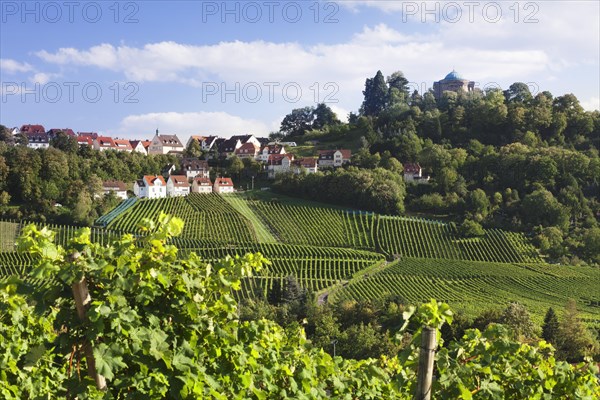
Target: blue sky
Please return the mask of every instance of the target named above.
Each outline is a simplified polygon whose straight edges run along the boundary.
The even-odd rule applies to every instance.
[[[481,87],[497,86],[504,89],[514,82],[527,82],[534,92],[548,90],[556,96],[573,92],[586,109],[600,109],[600,7],[597,1],[474,2],[348,1],[164,1],[30,2],[0,0],[0,123],[11,127],[29,123],[42,123],[47,129],[69,127],[77,131],[94,131],[125,138],[149,138],[157,127],[163,133],[175,133],[185,138],[191,134],[215,134],[226,136],[243,133],[266,134],[277,129],[282,118],[293,109],[325,101],[343,118],[360,107],[365,79],[380,69],[387,76],[400,69],[415,88],[422,92],[454,68]]]

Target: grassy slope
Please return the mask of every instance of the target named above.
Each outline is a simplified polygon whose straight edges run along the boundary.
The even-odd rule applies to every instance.
[[[250,208],[245,201],[235,194],[229,195],[223,195],[224,200],[226,201],[233,207],[241,214],[247,218],[252,224],[256,233],[257,238],[259,242],[264,243],[273,242],[277,242],[277,239],[272,235],[270,231]]]

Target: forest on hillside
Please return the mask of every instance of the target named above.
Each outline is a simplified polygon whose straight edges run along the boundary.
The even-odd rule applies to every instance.
[[[315,175],[283,176],[274,184],[278,191],[307,198],[347,205],[353,197],[340,195],[339,185],[331,182],[343,181],[346,186],[384,199],[377,202],[365,202],[367,209],[380,212],[400,212],[421,213],[446,218],[460,225],[467,236],[481,235],[481,227],[506,229],[524,232],[534,237],[538,247],[551,258],[562,263],[577,264],[583,262],[597,265],[600,261],[599,195],[600,189],[600,111],[585,111],[574,94],[555,96],[549,92],[531,93],[527,84],[516,82],[504,91],[496,88],[466,92],[445,91],[438,99],[431,90],[423,94],[409,92],[408,81],[400,71],[386,77],[379,71],[365,82],[364,100],[358,112],[349,114],[348,123],[341,123],[327,105],[293,111],[285,117],[281,130],[272,136],[296,141],[300,145],[318,142],[320,146],[357,148],[348,171],[324,171]],[[381,169],[402,174],[402,165],[409,162],[419,164],[430,178],[429,184],[405,185],[397,180],[388,180],[388,188],[382,189],[371,176]],[[387,203],[383,193],[392,193]]]

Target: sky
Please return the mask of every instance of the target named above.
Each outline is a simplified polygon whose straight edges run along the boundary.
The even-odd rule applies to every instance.
[[[293,109],[325,102],[344,120],[361,105],[365,80],[381,70],[385,77],[402,70],[412,89],[423,93],[453,69],[483,89],[490,87],[508,88],[513,82],[527,82],[532,92],[549,91],[555,96],[573,92],[586,110],[600,109],[600,1],[318,1],[0,1],[0,124],[11,127],[41,123],[46,129],[65,128],[131,139],[150,139],[157,128],[161,133],[178,135],[183,141],[190,135],[219,135],[254,134],[261,137],[278,130],[283,117]]]

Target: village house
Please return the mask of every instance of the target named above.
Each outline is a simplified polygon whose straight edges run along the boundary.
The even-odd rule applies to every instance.
[[[117,181],[113,180],[114,181],[103,181],[103,193],[104,195],[108,194],[112,192],[119,198],[125,200],[128,198],[127,193],[127,187],[125,183],[121,181]]]
[[[417,183],[427,183],[431,177],[423,175],[421,166],[417,163],[406,163],[403,165],[404,169],[404,181],[408,183],[408,182]]]
[[[271,179],[275,178],[276,174],[283,173],[290,171],[290,168],[294,159],[293,154],[274,154],[269,156],[267,163],[267,168],[268,178]]]
[[[220,157],[228,158],[234,155],[235,151],[242,146],[241,142],[238,137],[234,137],[225,140],[219,147],[218,150]]]
[[[39,134],[46,133],[46,131],[42,125],[33,125],[30,124],[26,125],[22,125],[20,129],[20,133],[25,134]]]
[[[50,140],[47,133],[43,132],[44,133],[30,133],[28,132],[24,134],[28,141],[27,147],[35,149],[40,148],[48,148],[49,146]]]
[[[192,186],[192,192],[195,193],[212,193],[213,189],[213,186],[211,181],[210,178],[206,177],[197,177],[193,179]]]
[[[139,198],[162,198],[166,197],[166,183],[163,177],[158,175],[154,176],[148,175],[139,180],[134,183],[134,194]]]
[[[207,160],[200,160],[196,158],[186,158],[182,160],[181,165],[182,174],[186,174],[187,178],[193,178],[198,177],[208,178],[210,170],[208,164]]]
[[[247,142],[237,149],[235,150],[235,154],[239,159],[250,158],[255,159],[258,155],[258,154],[260,147],[254,143],[252,142]]]
[[[216,178],[214,183],[213,190],[216,193],[233,193],[234,191],[234,185],[231,179],[232,178]]]
[[[115,146],[115,150],[128,152],[132,152],[134,150],[133,149],[129,140],[121,139],[114,139],[113,141]]]
[[[297,159],[292,162],[293,168],[293,172],[298,175],[304,171],[307,173],[316,173],[318,169],[317,159],[313,157],[303,158]]]
[[[217,136],[210,136],[206,137],[200,142],[202,151],[209,151],[215,144],[218,138]]]
[[[91,148],[93,148],[93,138],[89,136],[78,136],[77,138],[77,142],[80,147],[83,146],[87,145],[88,146]]]
[[[166,189],[166,193],[168,197],[172,197],[187,196],[190,192],[190,187],[188,179],[185,175],[170,175],[168,179]]]
[[[345,164],[350,162],[351,156],[351,151],[344,149],[340,149],[336,150],[319,150],[318,155],[318,164],[320,168],[327,167],[339,167]]]
[[[263,162],[267,162],[268,161],[270,156],[273,155],[281,155],[286,154],[286,151],[284,147],[280,145],[273,144],[271,145],[264,146],[258,156],[258,160]]]
[[[184,148],[178,137],[175,135],[159,135],[158,128],[154,137],[148,149],[148,155],[176,153],[175,154],[183,152]]]
[[[134,141],[130,141],[130,144],[133,152],[137,152],[146,155],[148,155],[148,147],[150,146],[151,142],[152,141],[136,140],[132,140]]]
[[[94,132],[77,132],[77,136],[80,137],[90,137],[92,140],[97,138],[98,137],[98,133]]]
[[[93,147],[94,149],[99,151],[114,150],[116,146],[115,145],[114,141],[111,137],[99,136],[93,140]]]

